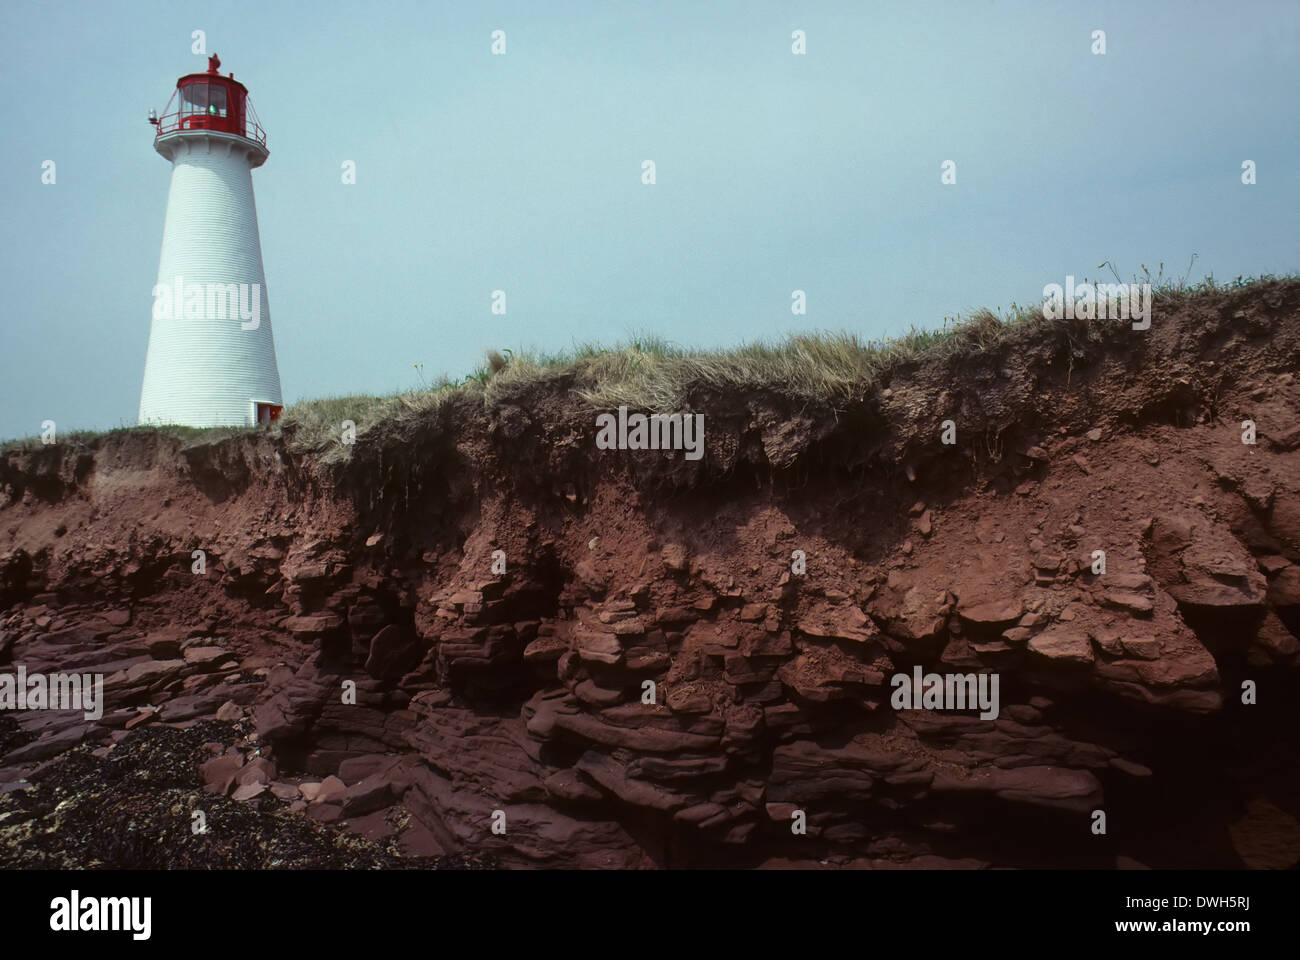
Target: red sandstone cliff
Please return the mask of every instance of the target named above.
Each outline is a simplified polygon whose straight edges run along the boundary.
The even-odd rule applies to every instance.
[[[1151,328],[1026,329],[983,348],[932,358],[896,371],[839,409],[797,404],[776,394],[695,392],[691,407],[707,416],[705,457],[595,450],[594,413],[560,376],[491,403],[467,395],[417,423],[370,429],[336,466],[294,449],[291,432],[188,445],[147,431],[7,451],[0,467],[0,670],[82,670],[106,675],[103,719],[46,711],[0,715],[0,811],[7,863],[25,862],[34,824],[56,824],[50,804],[31,801],[77,743],[90,764],[177,725],[229,720],[230,736],[180,760],[173,779],[120,787],[100,812],[106,827],[170,783],[173,817],[245,807],[287,822],[303,816],[382,843],[394,856],[484,854],[513,865],[605,867],[786,864],[1292,867],[1300,858],[1300,382],[1300,283],[1289,280],[1157,307]],[[913,670],[999,674],[1000,716],[893,709],[888,678]],[[116,863],[190,861],[208,840],[185,829],[149,858],[119,849]],[[957,444],[940,443],[940,421],[954,421]],[[206,551],[206,574],[191,573],[193,550]],[[807,834],[791,833],[794,811],[806,814]],[[1107,834],[1092,833],[1095,810],[1106,812]],[[1241,442],[1246,419],[1256,423],[1257,443]]]

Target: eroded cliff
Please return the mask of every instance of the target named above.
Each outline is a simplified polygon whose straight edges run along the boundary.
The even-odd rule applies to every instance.
[[[1157,305],[1150,330],[1100,323],[1026,329],[897,368],[847,403],[816,405],[771,391],[692,390],[690,408],[706,416],[705,456],[595,449],[595,413],[563,375],[520,386],[490,402],[465,394],[413,424],[375,425],[333,458],[295,448],[291,429],[193,444],[142,431],[7,450],[0,465],[0,671],[80,671],[104,675],[104,716],[37,709],[0,714],[0,822],[8,862],[78,862],[58,841],[57,792],[70,762],[107,764],[174,727],[214,724],[168,778],[147,775],[159,752],[142,751],[98,803],[102,830],[127,832],[135,811],[170,785],[165,812],[186,828],[142,851],[115,846],[96,863],[223,863],[214,836],[188,830],[195,809],[235,830],[291,831],[303,818],[374,841],[388,864],[416,856],[486,857],[507,866],[1294,866],[1300,859],[1300,382],[1300,282],[1283,281]],[[997,719],[971,711],[894,708],[892,677],[922,673],[998,675]],[[261,826],[240,826],[233,809],[257,811]]]

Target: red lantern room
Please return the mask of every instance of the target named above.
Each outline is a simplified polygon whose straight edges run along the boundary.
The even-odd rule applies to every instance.
[[[224,77],[219,74],[220,60],[215,54],[209,58],[208,72],[185,75],[177,81],[177,89],[160,118],[150,120],[157,125],[157,137],[189,130],[209,130],[229,133],[244,137],[265,147],[266,137],[249,100],[247,89],[230,75]]]

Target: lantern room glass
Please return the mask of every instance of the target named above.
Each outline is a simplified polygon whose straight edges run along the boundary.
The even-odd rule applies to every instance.
[[[227,117],[227,92],[224,84],[209,84],[208,115]]]
[[[208,83],[192,83],[181,87],[179,111],[181,115],[201,114],[206,112],[207,104]]]
[[[228,104],[226,87],[222,84],[197,82],[181,87],[180,112],[182,116],[197,114],[222,117],[228,116]]]

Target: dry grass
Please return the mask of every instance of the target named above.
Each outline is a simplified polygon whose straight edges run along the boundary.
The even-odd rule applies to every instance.
[[[1128,321],[1046,320],[1040,303],[1025,308],[1013,303],[1007,310],[977,309],[966,317],[946,318],[939,330],[910,329],[900,336],[868,341],[846,332],[795,335],[778,342],[756,342],[720,351],[685,350],[655,337],[639,337],[611,349],[585,344],[563,354],[508,354],[502,367],[497,357],[459,382],[445,380],[423,389],[384,396],[335,396],[299,402],[287,408],[277,430],[285,433],[293,450],[318,453],[326,462],[348,457],[347,448],[339,442],[343,421],[353,421],[358,439],[380,424],[398,438],[408,435],[407,427],[437,414],[452,402],[472,402],[489,408],[527,396],[548,382],[563,382],[594,409],[610,409],[623,405],[640,410],[672,412],[690,409],[692,399],[707,394],[766,392],[800,402],[838,407],[862,398],[881,377],[913,364],[968,356],[1003,347],[1021,337],[1063,336],[1074,340],[1096,334],[1098,325],[1123,324]],[[1134,282],[1152,282],[1154,304],[1167,307],[1201,296],[1296,281],[1297,276],[1243,278],[1224,284],[1209,278],[1195,285],[1165,279],[1162,266],[1155,278],[1147,271]],[[178,427],[140,428],[126,430],[159,430],[192,443],[248,431],[233,428],[195,429]],[[38,438],[6,443],[0,452],[40,443]],[[62,434],[61,440],[93,439],[98,433]]]
[[[384,397],[344,397],[298,404],[286,411],[286,423],[297,424],[295,446],[324,453],[326,461],[347,456],[338,439],[341,420],[354,420],[358,437],[381,422],[398,437],[408,435],[406,427],[451,402],[463,400],[490,408],[527,396],[546,382],[562,381],[595,410],[613,409],[623,404],[637,410],[672,412],[691,409],[693,397],[759,391],[804,403],[839,407],[863,398],[881,377],[915,364],[974,355],[1026,337],[1060,336],[1077,342],[1107,324],[1126,325],[1129,321],[1044,319],[1041,302],[1030,307],[1013,304],[1006,310],[977,309],[966,317],[946,318],[940,330],[911,328],[901,336],[868,341],[846,332],[795,335],[778,342],[756,342],[720,351],[688,350],[653,336],[637,337],[611,349],[585,343],[563,354],[514,354],[496,374],[485,365],[459,383],[445,382],[432,389]],[[1291,281],[1267,276],[1217,284],[1211,277],[1195,285],[1165,279],[1162,266],[1158,276],[1134,277],[1134,282],[1152,282],[1154,306],[1170,307],[1199,296]]]

